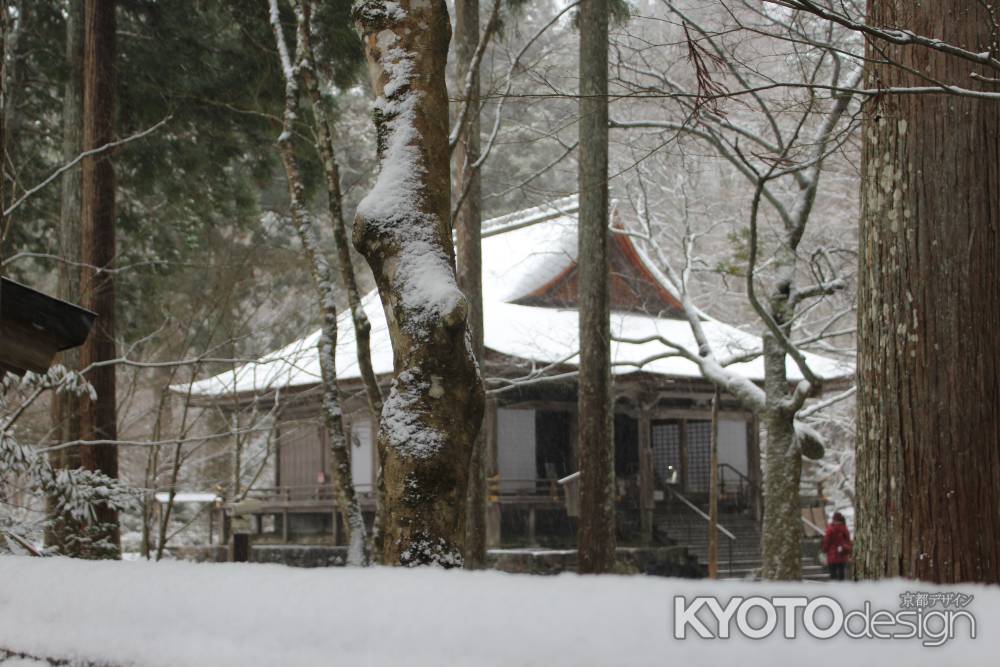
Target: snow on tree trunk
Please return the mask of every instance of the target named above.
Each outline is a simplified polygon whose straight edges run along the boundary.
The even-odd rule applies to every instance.
[[[286,83],[282,133],[277,140],[286,175],[290,201],[289,206],[294,227],[306,255],[317,294],[322,317],[321,335],[318,344],[322,381],[322,413],[330,442],[333,479],[338,505],[347,525],[349,544],[347,562],[351,565],[365,565],[368,560],[364,520],[353,484],[349,446],[344,431],[336,370],[337,312],[332,272],[314,231],[311,216],[306,206],[306,197],[293,141],[298,105],[298,83],[302,77],[303,65],[311,66],[303,49],[297,49],[294,65],[282,32],[277,0],[270,0],[270,19]],[[297,44],[303,45],[307,22],[297,20]]]
[[[1000,382],[1000,108],[995,101],[932,95],[902,95],[875,100],[865,107],[858,310],[859,366],[857,469],[858,530],[855,567],[859,577],[903,576],[939,582],[1000,581]],[[975,52],[996,53],[993,12],[985,2],[940,0],[918,3],[899,0],[871,0],[868,22],[931,36]],[[994,92],[997,86],[970,78],[971,71],[991,80],[995,73],[928,49],[879,45],[880,52],[922,76],[868,61],[866,87],[924,85],[931,80]]]
[[[80,354],[82,367],[116,358],[114,273],[100,270],[113,267],[116,251],[115,226],[115,199],[116,183],[112,153],[103,153],[97,156],[85,158],[82,163],[82,255],[85,265],[81,279],[82,305],[98,314],[95,325]],[[83,146],[86,151],[114,141],[116,86],[116,4],[114,0],[86,0],[84,7],[83,112]],[[117,439],[117,419],[115,366],[110,365],[92,369],[86,377],[97,394],[96,400],[87,395],[82,396],[80,435],[83,440],[113,441]],[[117,479],[118,473],[118,452],[115,443],[83,446],[80,456],[83,467]],[[96,514],[96,521],[102,528],[101,535],[113,553],[121,550],[117,512],[109,505],[101,505]]]
[[[358,207],[353,240],[373,270],[384,307],[394,351],[394,379],[382,413],[379,432],[385,486],[382,561],[387,564],[461,566],[465,547],[466,498],[470,457],[483,413],[484,393],[468,329],[468,302],[457,285],[450,225],[450,179],[448,137],[448,100],[444,77],[451,28],[444,0],[401,2],[367,0],[354,3],[354,16],[364,40],[371,82],[377,97],[374,110],[380,167],[375,185]]]
[[[608,20],[609,7],[607,0],[585,0],[580,7],[580,67],[579,186],[580,190],[579,257],[586,260],[579,263],[579,315],[580,337],[579,412],[580,468],[581,474],[579,540],[579,571],[589,573],[607,572],[613,568],[615,556],[615,486],[612,387],[610,368],[610,331],[608,269],[608,112],[607,104]]]
[[[458,138],[453,154],[456,179],[456,192],[466,194],[455,216],[455,222],[458,283],[469,303],[468,325],[477,361],[482,364],[485,358],[482,293],[481,192],[479,170],[472,167],[480,158],[480,90],[478,72],[470,72],[480,38],[478,0],[457,0],[455,5],[456,79],[463,86],[471,74],[468,96],[463,103],[468,105],[467,118],[464,130]],[[484,431],[480,429],[470,462],[466,546],[466,568],[484,567],[486,552],[486,464]]]

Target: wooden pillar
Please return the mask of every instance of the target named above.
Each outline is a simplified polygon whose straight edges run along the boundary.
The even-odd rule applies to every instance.
[[[719,401],[720,397],[718,388],[716,388],[712,400],[710,446],[710,473],[709,496],[708,547],[708,577],[715,580],[718,575],[718,434]]]
[[[680,488],[687,492],[688,476],[688,463],[687,440],[687,420],[682,418],[679,422],[679,476],[678,480]]]
[[[536,537],[536,510],[534,506],[529,507],[528,520],[528,546],[537,546]]]
[[[486,455],[486,472],[488,488],[486,526],[486,534],[487,548],[498,548],[502,542],[501,527],[501,508],[497,494],[498,489],[495,482],[499,471],[497,400],[492,398],[487,400],[484,422]]]
[[[640,537],[642,545],[649,545],[652,541],[654,511],[655,507],[654,489],[655,485],[651,444],[651,421],[647,413],[640,408],[640,413],[638,417],[638,436],[639,480],[640,487],[639,500],[640,522]]]
[[[289,515],[287,510],[284,510],[282,514],[282,539],[285,544],[289,541]]]
[[[763,499],[761,493],[761,464],[760,457],[759,422],[756,416],[751,416],[747,421],[747,454],[748,466],[747,475],[754,486],[750,489],[751,498],[750,502],[751,508],[751,514],[755,520],[759,522],[763,514]]]

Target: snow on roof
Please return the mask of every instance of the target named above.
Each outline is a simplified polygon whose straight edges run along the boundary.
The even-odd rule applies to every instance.
[[[579,348],[577,310],[511,304],[552,280],[577,261],[577,199],[571,196],[546,206],[529,209],[484,222],[483,275],[485,345],[491,351],[545,365],[558,362],[576,366],[578,359],[572,356]],[[319,330],[267,355],[260,360],[177,389],[193,396],[209,397],[235,392],[252,394],[317,384],[321,379],[317,349]],[[702,376],[696,364],[678,356],[643,362],[666,351],[661,343],[651,342],[640,345],[616,342],[612,343],[613,372],[619,375],[638,371],[682,378],[696,378]],[[613,337],[636,339],[660,335],[694,352],[698,351],[687,321],[617,311],[610,317]],[[364,297],[363,306],[371,322],[371,353],[374,372],[379,375],[393,373],[393,354],[384,312],[377,292],[373,291]],[[761,348],[759,337],[704,316],[703,329],[720,358]],[[338,379],[360,378],[353,328],[348,310],[338,317],[337,367]],[[806,358],[817,375],[827,379],[849,376],[855,371],[850,364],[806,352]],[[635,252],[652,276],[671,294],[677,295],[676,289],[644,252],[637,248]],[[734,364],[730,368],[753,380],[763,380],[763,359]],[[797,365],[788,359],[788,376],[791,381],[803,379]]]

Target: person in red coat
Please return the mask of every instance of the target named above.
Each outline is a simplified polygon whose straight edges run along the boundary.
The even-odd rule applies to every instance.
[[[853,547],[853,543],[844,518],[840,511],[833,514],[832,522],[828,526],[822,542],[821,548],[827,557],[827,562],[832,580],[844,580]]]

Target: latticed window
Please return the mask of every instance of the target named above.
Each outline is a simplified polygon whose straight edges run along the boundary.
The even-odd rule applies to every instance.
[[[711,447],[711,422],[706,420],[687,420],[686,425],[686,489],[690,492],[709,492],[711,461],[710,457]]]
[[[681,460],[681,431],[679,419],[669,421],[656,421],[651,424],[651,442],[653,454],[653,464],[655,473],[661,482],[668,483],[674,470],[680,474]]]
[[[675,420],[654,421],[651,425],[651,437],[654,470],[660,482],[669,482],[674,470],[678,472],[677,481],[689,492],[700,493],[709,491],[711,432],[711,422],[707,420]]]

